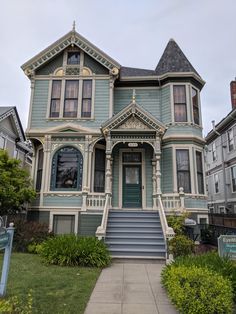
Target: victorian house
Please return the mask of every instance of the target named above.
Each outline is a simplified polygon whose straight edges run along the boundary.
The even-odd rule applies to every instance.
[[[83,235],[97,235],[108,243],[113,256],[132,256],[161,257],[165,256],[165,239],[173,234],[166,221],[166,215],[174,211],[188,210],[191,218],[198,224],[208,220],[203,161],[203,149],[205,142],[202,136],[202,129],[200,95],[204,82],[173,39],[169,41],[155,69],[149,70],[122,66],[78,33],[74,29],[24,64],[21,68],[31,81],[31,99],[27,135],[34,147],[33,169],[32,174],[37,192],[37,199],[32,205],[28,214],[29,219],[47,223],[55,233],[75,233]]]

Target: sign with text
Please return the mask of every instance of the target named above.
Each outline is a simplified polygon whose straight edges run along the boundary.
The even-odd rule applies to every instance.
[[[235,260],[236,260],[236,235],[221,235],[218,239],[218,249],[219,255],[222,257],[226,257],[227,255],[230,259]]]

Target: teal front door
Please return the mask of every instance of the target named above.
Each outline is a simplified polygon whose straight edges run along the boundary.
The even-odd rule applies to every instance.
[[[138,208],[142,207],[142,192],[141,171],[141,165],[123,165],[123,207],[128,208]]]

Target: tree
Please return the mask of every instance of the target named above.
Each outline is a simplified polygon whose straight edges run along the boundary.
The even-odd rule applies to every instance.
[[[26,203],[31,201],[35,198],[36,194],[35,190],[33,189],[31,179],[28,171],[20,166],[21,161],[13,158],[10,158],[7,151],[0,149],[0,216],[4,215],[15,214],[21,211],[24,207]]]

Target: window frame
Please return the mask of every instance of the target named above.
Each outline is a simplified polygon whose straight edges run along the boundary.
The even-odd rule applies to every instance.
[[[212,160],[214,163],[217,159],[216,145],[216,141],[215,140],[212,144]]]
[[[3,149],[3,151],[6,147],[6,137],[3,136],[3,134],[0,134],[0,139],[2,139],[2,143],[3,143],[2,147],[0,147],[0,149]]]
[[[63,118],[67,118],[68,119],[73,118],[77,118],[78,114],[79,95],[79,80],[65,80],[64,94],[63,107]],[[70,82],[71,84],[71,82],[75,83],[76,81],[77,93],[74,95],[78,97],[70,97],[66,95],[67,93],[67,85],[68,87]],[[75,102],[74,110],[75,109],[77,110],[75,111],[67,111],[65,110],[67,101],[71,101]],[[71,115],[66,115],[66,113],[70,113],[71,112],[75,112],[75,115],[69,116]]]
[[[203,152],[198,150],[195,150],[196,169],[196,174],[197,186],[196,184],[198,194],[203,195],[205,195],[206,191],[205,193],[205,189],[204,172],[204,165],[203,156]],[[198,166],[197,157],[198,153],[200,155],[201,165],[201,171],[199,171]],[[201,180],[203,190],[201,193],[199,190],[199,179],[198,181],[199,175],[201,175]]]
[[[50,102],[49,117],[52,118],[59,118],[60,116],[60,107],[62,96],[62,81],[57,79],[53,80],[52,80],[51,86],[50,97]],[[55,100],[59,100],[59,107],[58,116],[52,116],[52,102]],[[60,95],[59,99],[58,97],[52,97],[53,92],[54,82],[60,82]]]
[[[78,148],[71,145],[66,145],[61,147],[53,154],[51,162],[51,166],[50,187],[50,191],[63,191],[67,192],[73,191],[78,192],[82,192],[83,176],[83,170],[84,158],[82,153]],[[58,166],[58,156],[62,150],[66,150],[66,148],[73,148],[76,152],[78,160],[77,161],[77,180],[76,187],[67,187],[69,188],[63,187],[56,187],[57,182]],[[69,151],[65,152],[63,153],[69,154]]]
[[[59,211],[51,210],[50,213],[49,226],[49,230],[51,231],[53,230],[54,220],[54,215],[74,215],[75,217],[74,233],[77,234],[78,232],[78,226],[79,216],[79,212],[77,211],[70,211],[72,210],[68,211],[69,210],[65,211]]]
[[[219,173],[215,173],[213,176],[214,180],[214,191],[215,193],[213,194],[218,194],[219,192]],[[217,181],[216,179],[217,176]]]
[[[80,75],[76,77],[74,76],[64,76],[61,78],[55,76],[51,77],[49,83],[48,104],[46,118],[48,120],[93,120],[94,118],[94,113],[95,95],[96,81],[93,75],[89,75]],[[69,81],[79,81],[77,104],[77,115],[74,117],[64,117],[64,108],[65,98],[66,82]],[[90,117],[82,117],[81,113],[82,111],[82,99],[83,81],[85,80],[90,80],[92,81],[92,85],[91,90],[92,90],[91,101],[91,113]],[[59,116],[57,117],[52,117],[50,116],[51,108],[51,97],[52,93],[53,81],[61,81],[61,96],[59,110]]]
[[[227,137],[228,151],[231,152],[233,151],[235,146],[234,141],[233,128],[232,128],[228,130],[227,133]],[[232,135],[232,138],[230,138],[230,135]],[[232,141],[231,145],[230,142],[230,141]]]
[[[44,156],[44,152],[43,147],[40,147],[37,152],[37,165],[35,177],[35,188],[36,192],[40,192],[42,188],[42,178],[43,168]],[[39,168],[39,164],[40,152],[42,152],[42,168]],[[40,186],[39,188],[37,187]]]
[[[176,123],[187,123],[188,121],[188,106],[187,97],[188,99],[187,90],[187,86],[184,84],[174,84],[172,85],[173,97],[173,121]],[[185,121],[177,121],[176,116],[176,107],[181,105],[185,106],[185,115],[186,117]],[[175,98],[177,97],[175,91],[175,90],[180,87],[183,87],[184,89],[185,98],[185,102],[176,102],[176,100]]]
[[[187,148],[176,148],[175,150],[175,154],[176,172],[176,178],[177,188],[179,192],[179,188],[181,187],[185,188],[183,186],[179,186],[179,178],[178,174],[181,173],[187,173],[189,174],[188,178],[189,182],[189,190],[185,190],[183,191],[187,194],[192,194],[192,178],[191,167],[190,152],[189,148],[185,147]],[[180,151],[186,151],[188,154],[188,170],[178,170],[178,152]]]
[[[199,92],[195,87],[191,86],[191,97],[192,109],[193,119],[193,123],[199,126],[201,125],[200,112],[199,94]],[[195,116],[195,110],[193,109],[197,109],[198,117],[197,116],[198,121],[196,123]],[[196,98],[197,105],[194,104],[194,98],[195,96]],[[197,95],[193,96],[193,91],[197,92],[196,93],[196,94]]]
[[[236,169],[235,170],[235,178],[233,178],[233,168],[236,168],[236,166],[236,165],[232,165],[234,166],[230,167],[230,173],[231,183],[231,187],[232,193],[236,193]],[[234,187],[233,180],[235,180],[235,190]]]

